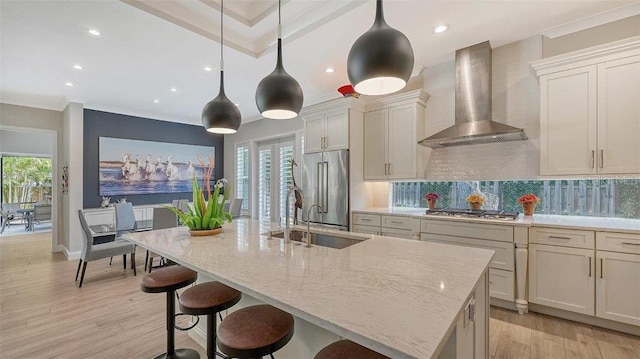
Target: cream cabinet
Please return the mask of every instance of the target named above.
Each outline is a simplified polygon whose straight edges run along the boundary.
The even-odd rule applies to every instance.
[[[358,233],[379,235],[407,239],[419,240],[420,219],[410,217],[412,216],[390,215],[386,215],[357,212],[352,212],[352,231]]]
[[[429,96],[422,89],[398,95],[390,96],[367,105],[367,111],[364,115],[364,170],[364,180],[387,180],[414,179],[424,177],[424,171],[426,156],[426,148],[418,145],[417,141],[425,136],[425,128],[424,107]]]
[[[640,100],[640,36],[618,42],[537,61],[531,64],[539,77],[540,91],[540,174],[544,176],[555,175],[640,174]]]
[[[302,117],[304,120],[304,153],[310,153],[345,149],[349,149],[349,121],[352,116],[361,115],[364,109],[362,103],[355,102],[358,100],[345,99],[341,99],[333,100],[307,107],[302,112]]]
[[[529,287],[529,302],[548,306],[569,311],[590,315],[594,315],[595,262],[594,251],[587,249],[531,244],[529,250],[529,264],[530,268]]]
[[[597,268],[596,289],[596,316],[629,324],[640,326],[640,235],[635,234],[608,232],[596,232],[596,264]]]

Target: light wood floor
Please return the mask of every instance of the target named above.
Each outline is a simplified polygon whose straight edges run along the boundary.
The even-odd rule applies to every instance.
[[[165,342],[164,294],[147,294],[138,290],[144,258],[144,250],[137,253],[139,276],[134,278],[131,269],[123,270],[121,257],[115,258],[112,267],[105,261],[89,262],[83,288],[77,288],[74,279],[77,261],[67,261],[63,254],[50,252],[51,240],[49,233],[0,238],[0,358],[151,358],[164,351]],[[616,332],[533,313],[523,316],[511,311],[492,307],[490,325],[490,353],[492,358],[559,358],[629,358],[640,359],[640,338]],[[205,359],[205,351],[183,332],[176,332],[176,346],[197,349]]]

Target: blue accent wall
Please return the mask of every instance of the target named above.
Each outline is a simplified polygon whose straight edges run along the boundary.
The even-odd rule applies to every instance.
[[[108,137],[161,142],[201,145],[215,147],[215,170],[212,178],[217,179],[223,177],[224,139],[223,135],[210,134],[201,126],[182,124],[92,110],[84,110],[83,156],[83,208],[100,208],[101,198],[99,191],[99,137]],[[175,199],[185,198],[190,199],[192,193],[167,193],[160,194],[112,196],[112,203],[123,197],[135,205],[165,203],[169,203]]]

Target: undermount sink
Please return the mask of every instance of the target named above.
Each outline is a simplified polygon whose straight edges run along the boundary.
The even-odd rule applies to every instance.
[[[352,238],[335,236],[330,234],[311,232],[311,244],[321,246],[339,249],[345,248],[363,241],[365,239],[356,239]],[[293,241],[303,243],[305,242],[306,231],[295,230],[291,230],[290,235],[290,239]],[[284,232],[277,232],[272,234],[272,237],[280,238],[284,238]]]

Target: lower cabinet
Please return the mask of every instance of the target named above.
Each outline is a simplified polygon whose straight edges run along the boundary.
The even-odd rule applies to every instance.
[[[529,264],[530,268],[529,287],[529,302],[589,315],[594,315],[595,260],[594,255],[594,250],[587,249],[531,244],[529,250]]]
[[[411,218],[410,216],[386,215],[363,213],[353,213],[352,219],[354,224],[352,227],[353,232],[376,235],[386,236],[407,239],[415,239],[414,234],[419,226],[419,220]]]
[[[636,254],[619,253],[602,251],[596,251],[597,276],[596,283],[596,316],[629,324],[640,326],[640,255]]]

